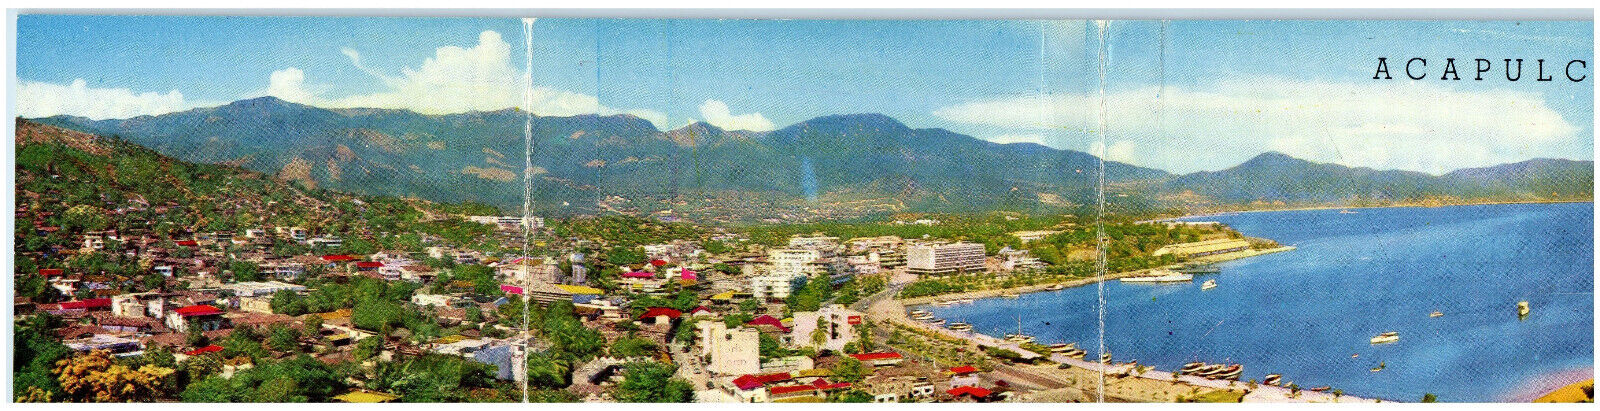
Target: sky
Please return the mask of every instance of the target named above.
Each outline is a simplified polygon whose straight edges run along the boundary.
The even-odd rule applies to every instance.
[[[884,113],[916,128],[942,128],[999,143],[1031,143],[1101,154],[1109,159],[1180,173],[1228,168],[1269,150],[1319,162],[1433,173],[1547,157],[1590,160],[1593,152],[1593,77],[1572,83],[1563,75],[1566,61],[1585,60],[1574,76],[1593,73],[1593,34],[1590,22],[1350,21],[982,21],[537,19],[527,33],[520,18],[223,17],[22,15],[17,18],[14,114],[30,118],[64,114],[100,119],[160,114],[268,95],[315,106],[402,108],[433,114],[524,107],[525,74],[534,86],[531,110],[539,115],[632,114],[667,130],[702,120],[723,128],[766,131],[827,114]],[[1405,79],[1405,59],[1428,58],[1427,80]],[[1506,82],[1504,58],[1523,59],[1523,79]],[[1440,80],[1445,58],[1454,58],[1464,80]],[[1379,56],[1387,58],[1393,80],[1373,80]],[[1473,80],[1475,57],[1493,61],[1483,80]],[[1544,59],[1551,82],[1534,82],[1536,59]]]

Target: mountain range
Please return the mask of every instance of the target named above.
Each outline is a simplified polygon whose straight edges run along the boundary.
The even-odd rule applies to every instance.
[[[580,214],[610,211],[716,219],[844,217],[887,212],[962,212],[999,210],[1032,213],[1082,211],[1095,201],[1096,156],[1029,143],[998,144],[942,129],[913,129],[881,113],[822,116],[768,132],[731,131],[700,122],[664,132],[645,120],[627,115],[533,116],[532,173],[536,178],[534,205],[541,213]],[[101,135],[114,135],[182,160],[238,166],[313,185],[363,194],[412,196],[441,201],[475,201],[513,210],[521,207],[525,113],[514,109],[435,115],[388,109],[326,109],[264,97],[161,115],[109,120],[56,116],[33,121]],[[1441,175],[1316,163],[1269,152],[1229,169],[1180,175],[1113,161],[1105,162],[1107,199],[1113,209],[1130,211],[1231,209],[1288,206],[1347,206],[1432,202],[1592,200],[1593,161],[1538,159],[1483,168],[1463,169]]]

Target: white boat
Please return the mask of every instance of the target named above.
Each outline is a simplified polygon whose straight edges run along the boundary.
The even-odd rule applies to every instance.
[[[1397,342],[1400,338],[1398,332],[1384,332],[1370,339],[1371,344],[1381,344]]]
[[[914,309],[909,311],[909,315],[913,315],[932,314],[929,311],[920,309]]]
[[[1434,311],[1428,316],[1431,318],[1435,318],[1442,317],[1444,314],[1440,311]]]
[[[1031,336],[1025,334],[1015,333],[1005,335],[1005,340],[1009,342],[1020,344],[1024,344],[1033,342],[1035,338]]]
[[[926,322],[931,325],[937,326],[941,326],[945,324],[946,320],[942,319],[938,319],[936,318],[926,321]]]
[[[1060,284],[1053,284],[1044,288],[1044,290],[1049,291],[1055,291],[1060,290],[1064,288],[1064,286]]]
[[[973,303],[976,301],[972,299],[960,299],[952,301],[952,303],[959,304],[968,304]]]
[[[1063,343],[1061,344],[1056,344],[1049,346],[1051,351],[1057,353],[1062,353],[1070,351],[1076,349],[1076,343]]]
[[[951,323],[948,326],[949,329],[955,331],[968,331],[972,330],[972,326],[970,324],[963,322],[957,322]]]
[[[1018,324],[1018,333],[1006,334],[1005,339],[1006,341],[1018,344],[1025,344],[1034,342],[1034,337],[1028,335],[1023,332],[1021,317],[1019,313],[1017,322]]]
[[[1211,279],[1204,282],[1201,287],[1202,290],[1208,290],[1216,288],[1217,284],[1215,280]]]
[[[1344,209],[1339,212],[1339,214],[1357,214],[1358,212],[1347,209]]]
[[[1279,384],[1281,381],[1282,376],[1279,374],[1269,374],[1264,377],[1263,384],[1275,386]]]
[[[1518,313],[1519,317],[1526,317],[1531,311],[1530,306],[1528,301],[1520,301],[1517,306],[1518,306]]]
[[[1120,282],[1139,283],[1185,282],[1192,281],[1194,275],[1183,273],[1175,272],[1168,270],[1155,270],[1150,275],[1134,277],[1125,277],[1120,279]]]

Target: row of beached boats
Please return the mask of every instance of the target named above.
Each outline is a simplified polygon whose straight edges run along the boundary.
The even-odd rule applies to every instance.
[[[1242,374],[1242,364],[1230,364],[1220,363],[1214,364],[1197,361],[1188,363],[1178,371],[1179,374],[1197,376],[1203,378],[1221,380],[1237,380]]]

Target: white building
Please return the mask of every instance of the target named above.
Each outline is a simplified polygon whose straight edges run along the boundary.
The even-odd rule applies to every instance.
[[[822,250],[837,250],[839,247],[839,239],[836,237],[822,236],[796,236],[789,239],[789,247],[794,248],[798,248]]]
[[[957,242],[942,244],[916,244],[908,247],[906,259],[908,271],[915,274],[944,274],[982,270],[985,262],[985,250],[983,245],[978,243]]]
[[[301,292],[306,290],[305,286],[297,285],[274,281],[266,282],[242,282],[226,285],[220,288],[228,289],[233,291],[234,295],[242,297],[267,296],[273,295],[280,291],[287,290],[297,292]]]
[[[769,274],[750,278],[750,289],[753,298],[760,300],[786,299],[790,293],[794,276]]]
[[[997,256],[1000,260],[1001,269],[1007,271],[1035,269],[1043,266],[1043,264],[1038,258],[1031,256],[1030,250],[1014,250],[1007,247],[997,252]]]
[[[813,312],[794,312],[794,322],[790,337],[796,346],[842,351],[846,345],[857,338],[855,327],[863,322],[863,314],[846,308],[839,304],[832,304]]]
[[[700,355],[708,357],[707,369],[710,373],[721,375],[742,375],[760,372],[761,366],[759,351],[759,330],[741,327],[729,330],[722,321],[700,321],[695,323],[699,336]]]

